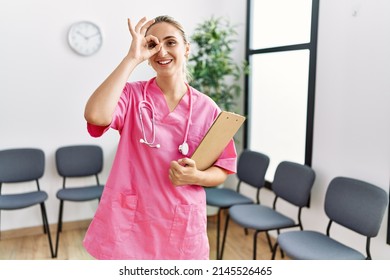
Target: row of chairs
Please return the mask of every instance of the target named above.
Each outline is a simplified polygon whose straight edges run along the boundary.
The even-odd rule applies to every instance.
[[[64,204],[65,201],[81,202],[100,199],[104,186],[100,184],[98,174],[102,171],[103,165],[103,152],[100,146],[94,145],[73,145],[57,148],[55,155],[55,161],[58,174],[62,177],[63,181],[62,188],[56,192],[56,196],[60,201],[55,248],[53,246],[45,203],[48,198],[48,193],[40,188],[39,180],[43,177],[45,166],[45,154],[41,149],[33,148],[23,148],[9,149],[0,151],[0,210],[16,210],[34,206],[40,205],[43,223],[43,231],[47,235],[50,248],[51,257],[56,258],[58,253],[59,237],[62,230],[62,220]],[[9,191],[2,193],[2,189],[6,184],[10,186],[15,186],[15,183],[28,182],[35,181],[37,189],[33,191],[23,192],[16,192]],[[96,180],[96,184],[86,186],[70,187],[66,187],[66,178],[73,178],[88,177],[95,176]]]
[[[371,259],[370,246],[370,240],[378,234],[388,202],[388,195],[383,189],[364,181],[345,177],[335,177],[330,183],[326,192],[324,209],[329,221],[326,233],[304,230],[301,218],[303,208],[308,206],[310,199],[310,195],[316,176],[315,171],[309,166],[289,161],[283,161],[277,166],[271,188],[275,195],[272,207],[265,206],[260,204],[259,195],[260,190],[265,186],[265,175],[270,161],[267,155],[252,150],[244,150],[239,156],[236,174],[238,181],[236,190],[225,188],[205,188],[207,205],[220,208],[217,214],[217,259],[222,259],[230,219],[245,229],[246,234],[248,229],[254,230],[253,243],[253,259],[256,259],[257,251],[257,237],[260,232],[265,232],[272,255],[273,260],[279,247],[283,257],[285,254],[293,259],[320,259],[325,260],[338,259]],[[366,237],[366,250],[364,254],[330,237],[330,228],[334,222]],[[296,219],[291,218],[291,214],[284,214],[276,208],[278,199],[282,199],[297,208],[297,215]],[[242,183],[257,189],[256,202],[251,198],[239,192]],[[226,219],[223,234],[222,245],[220,239],[220,230],[222,210],[226,212]],[[273,246],[268,231],[277,230],[277,238]],[[292,230],[280,231],[292,228],[299,228],[299,230]]]

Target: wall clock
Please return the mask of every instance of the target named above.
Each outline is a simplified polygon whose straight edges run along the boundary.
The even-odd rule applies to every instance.
[[[71,25],[68,32],[68,42],[73,51],[80,55],[85,56],[89,56],[95,54],[101,47],[103,43],[103,39],[101,30],[98,25],[92,22],[88,21],[80,21]]]

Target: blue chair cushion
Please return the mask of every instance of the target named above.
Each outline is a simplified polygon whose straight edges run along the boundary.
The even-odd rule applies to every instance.
[[[57,193],[56,195],[58,199],[62,200],[71,201],[87,201],[91,200],[98,199],[101,197],[103,190],[104,186],[100,185],[96,186],[76,187],[75,188],[69,187],[64,189],[60,189]]]
[[[281,228],[288,227],[296,225],[295,221],[288,217],[277,212],[271,208],[263,205],[254,204],[252,205],[238,205],[232,206],[229,210],[229,214],[232,220],[243,227],[248,228],[264,231]]]
[[[279,235],[278,240],[279,245],[287,255],[293,259],[300,260],[364,260],[365,256],[360,252],[341,243],[319,232],[306,230],[304,231],[294,231],[284,232]]]
[[[0,196],[0,209],[3,210],[13,210],[25,208],[42,203],[48,198],[48,196],[46,192],[42,191],[36,191],[32,192],[16,194],[4,194]]]
[[[207,205],[223,208],[228,208],[232,206],[232,205],[241,204],[249,204],[253,203],[253,200],[231,189],[223,188],[205,188],[206,194],[206,201]]]

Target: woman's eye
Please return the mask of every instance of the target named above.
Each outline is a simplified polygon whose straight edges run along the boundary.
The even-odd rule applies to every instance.
[[[174,41],[168,41],[167,44],[169,46],[173,46],[177,43]]]
[[[148,42],[147,47],[149,48],[147,49],[152,49],[156,47],[156,43],[154,42]]]

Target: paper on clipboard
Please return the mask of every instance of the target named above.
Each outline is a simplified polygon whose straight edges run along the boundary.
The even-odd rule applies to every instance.
[[[233,112],[222,111],[218,116],[194,152],[191,158],[196,162],[197,169],[202,171],[208,168],[213,165],[233,137],[244,122],[246,118],[238,114],[232,113]]]

